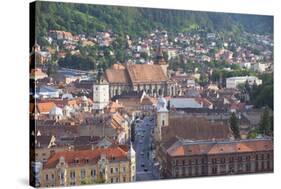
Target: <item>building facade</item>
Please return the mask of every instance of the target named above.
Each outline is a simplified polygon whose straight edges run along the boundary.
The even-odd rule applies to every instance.
[[[105,71],[105,77],[109,84],[109,97],[111,98],[117,95],[119,95],[125,92],[136,91],[140,92],[141,91],[145,91],[147,95],[152,96],[162,95],[167,96],[174,96],[177,94],[178,88],[177,84],[168,77],[167,70],[168,65],[162,60],[153,64],[128,64],[124,66],[122,65],[114,65],[110,68]]]
[[[61,152],[57,153],[50,157],[46,163],[44,164],[40,174],[40,187],[62,186],[66,186],[81,185],[99,183],[114,183],[135,181],[135,153],[130,151],[134,150],[132,149],[126,150],[118,146],[115,147],[99,148],[93,150],[73,151],[69,151]]]
[[[247,81],[249,84],[250,85],[255,85],[253,84],[260,85],[262,84],[262,80],[261,80],[254,76],[244,76],[242,77],[231,77],[226,79],[226,88],[237,88],[239,84],[245,84]]]
[[[210,141],[198,141],[180,140],[176,142],[167,149],[165,158],[163,158],[162,167],[162,176],[165,178],[180,178],[185,177],[210,176],[240,174],[252,173],[273,172],[273,144],[271,139],[251,139],[253,140],[230,141],[222,141],[218,142]]]

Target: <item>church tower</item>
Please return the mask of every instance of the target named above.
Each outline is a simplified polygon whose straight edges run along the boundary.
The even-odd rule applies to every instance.
[[[167,71],[168,65],[164,58],[162,50],[160,46],[161,45],[159,45],[156,56],[155,64],[158,65],[160,65],[166,77],[167,76],[168,78]]]
[[[96,112],[102,112],[105,107],[109,102],[109,85],[105,78],[104,77],[102,70],[99,70],[96,80],[93,86],[93,110]]]
[[[167,103],[166,99],[162,96],[160,96],[157,101],[157,123],[155,133],[155,137],[156,141],[160,142],[162,138],[162,133],[161,130],[163,129],[161,128],[169,125],[169,112],[167,108]]]

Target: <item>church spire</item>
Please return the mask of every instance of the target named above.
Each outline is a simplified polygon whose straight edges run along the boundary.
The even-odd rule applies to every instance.
[[[162,49],[161,48],[160,44],[159,44],[156,54],[156,59],[155,63],[161,65],[166,65],[166,62],[164,58]]]

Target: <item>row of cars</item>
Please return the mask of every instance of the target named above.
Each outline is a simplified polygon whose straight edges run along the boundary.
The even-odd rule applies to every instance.
[[[142,119],[138,119],[135,121],[136,125],[135,130],[136,141],[138,148],[139,155],[140,159],[139,160],[140,166],[144,172],[148,172],[151,164],[150,154],[151,156],[152,144],[151,146],[152,141],[153,125],[154,119],[149,117],[145,117]]]

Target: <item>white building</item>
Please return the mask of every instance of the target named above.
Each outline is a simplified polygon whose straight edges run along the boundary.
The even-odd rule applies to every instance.
[[[53,120],[56,120],[57,121],[62,119],[63,117],[63,110],[60,108],[56,106],[52,108],[49,113],[49,118]]]
[[[256,64],[252,64],[251,69],[252,67],[252,70],[259,72],[264,72],[266,70],[267,66],[266,64],[258,63],[254,63]]]
[[[240,62],[240,67],[248,69],[252,68],[251,67],[251,63],[249,62],[242,62],[241,64]]]
[[[157,100],[157,124],[155,130],[155,138],[157,142],[161,141],[161,131],[162,127],[168,126],[169,124],[169,112],[167,108],[167,103],[166,99],[162,96],[160,96]]]
[[[235,77],[227,78],[226,81],[226,88],[238,88],[236,87],[240,84],[245,84],[247,80],[249,84],[249,85],[253,85],[255,82],[257,85],[261,85],[262,84],[262,80],[261,80],[254,76],[242,76],[240,77]]]
[[[128,157],[130,160],[130,169],[131,181],[136,181],[136,153],[134,149],[133,150],[133,146],[134,145],[130,144],[130,148],[128,152]]]
[[[109,101],[109,85],[107,81],[105,80],[103,76],[102,77],[100,72],[99,75],[94,85],[93,86],[93,105],[92,109],[95,111],[101,111],[108,105]]]

